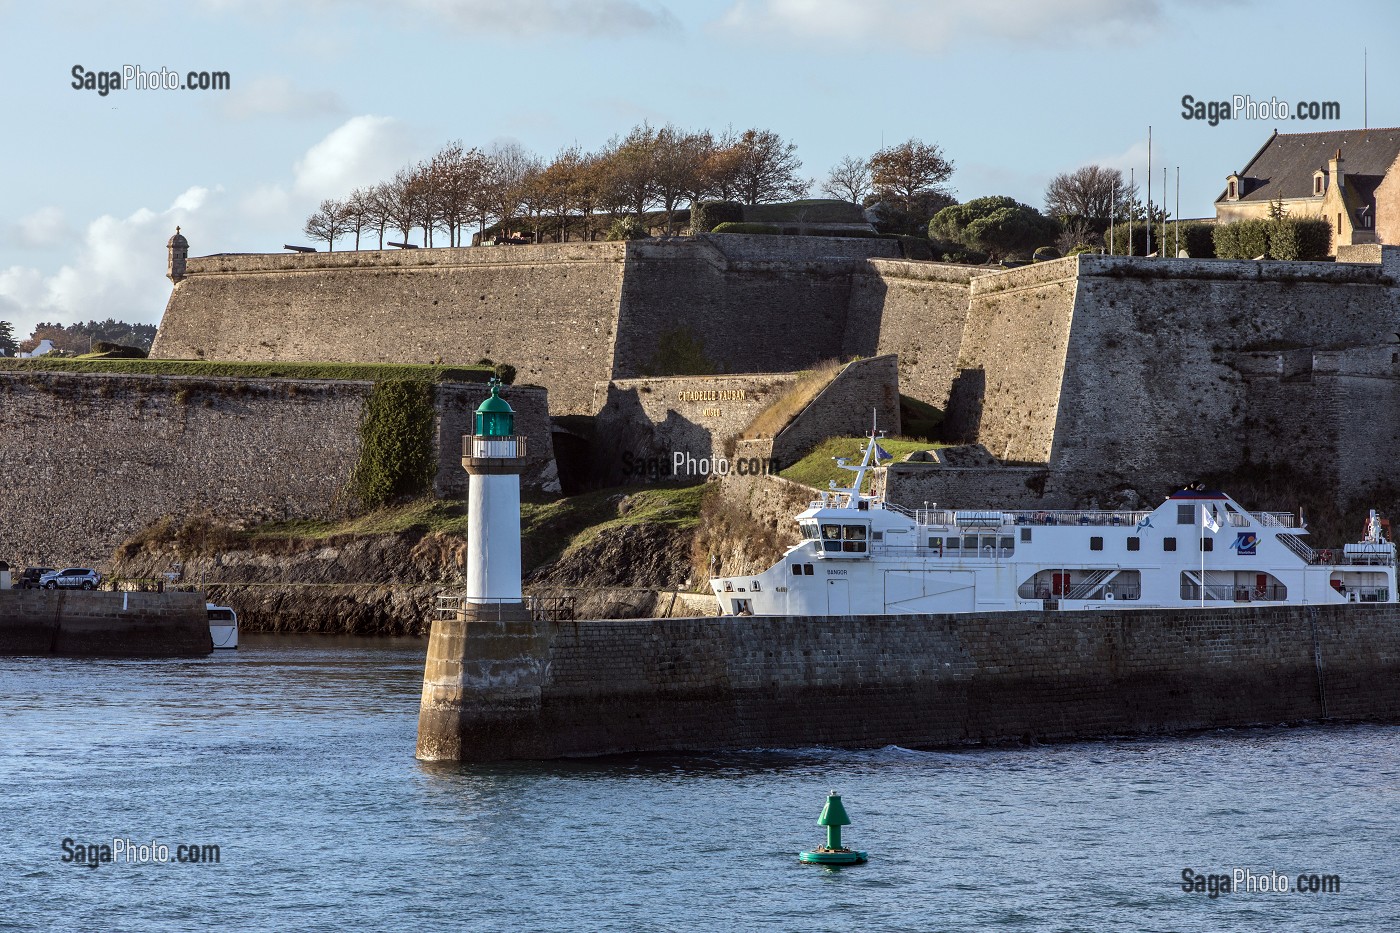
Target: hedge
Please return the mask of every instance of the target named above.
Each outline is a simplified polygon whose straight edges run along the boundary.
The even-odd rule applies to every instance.
[[[713,232],[717,226],[727,223],[741,223],[744,219],[744,208],[740,203],[729,201],[701,201],[692,205],[690,220],[692,234]]]
[[[1331,229],[1327,221],[1316,218],[1284,218],[1278,220],[1254,219],[1218,225],[1214,232],[1215,255],[1224,259],[1252,259],[1261,256],[1267,259],[1299,261],[1316,261],[1328,258],[1331,244]]]
[[[779,227],[771,224],[746,223],[738,222],[725,222],[717,225],[709,232],[716,233],[750,234],[757,235],[775,235],[780,232]]]

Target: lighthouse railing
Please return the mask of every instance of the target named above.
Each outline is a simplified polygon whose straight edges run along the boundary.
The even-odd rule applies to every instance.
[[[474,435],[465,435],[463,439],[465,456],[473,458],[492,459],[517,459],[527,457],[527,437],[518,435],[502,436]]]

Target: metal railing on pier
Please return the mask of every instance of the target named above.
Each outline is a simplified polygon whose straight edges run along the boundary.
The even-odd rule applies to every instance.
[[[503,617],[505,608],[518,606],[522,600],[472,599],[460,594],[437,596],[433,612],[435,619],[452,620],[459,618],[469,604],[475,618],[491,619],[493,606],[498,618]],[[535,621],[572,621],[576,618],[575,597],[570,595],[526,596],[523,601]]]

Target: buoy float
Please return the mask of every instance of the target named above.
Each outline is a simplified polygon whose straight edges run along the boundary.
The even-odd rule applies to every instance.
[[[818,821],[818,825],[827,827],[827,844],[816,849],[799,853],[799,861],[806,863],[833,865],[846,865],[863,863],[869,860],[867,852],[848,849],[843,846],[841,840],[841,826],[852,824],[839,795],[833,790],[828,796],[824,807]]]

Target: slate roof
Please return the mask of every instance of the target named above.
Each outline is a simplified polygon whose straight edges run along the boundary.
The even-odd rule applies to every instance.
[[[1324,168],[1339,147],[1342,151],[1342,171],[1348,179],[1355,178],[1358,186],[1372,191],[1400,155],[1400,128],[1392,127],[1273,135],[1239,174],[1246,180],[1243,194],[1238,200],[1244,202],[1265,202],[1281,197],[1287,199],[1312,197],[1314,172]],[[1224,191],[1216,201],[1225,201]]]

